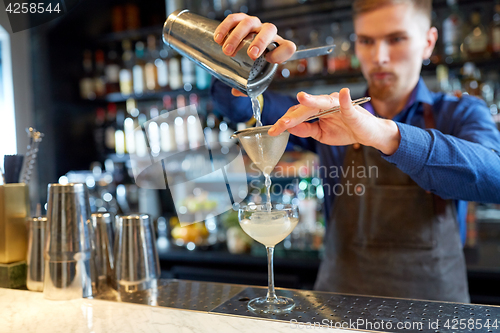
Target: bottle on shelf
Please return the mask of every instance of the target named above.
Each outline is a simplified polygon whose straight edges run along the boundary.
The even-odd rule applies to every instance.
[[[164,42],[160,41],[159,56],[155,61],[156,70],[157,74],[157,82],[160,89],[165,89],[167,88],[169,83],[168,62],[168,52],[165,48]]]
[[[480,87],[481,83],[481,76],[480,72],[472,62],[468,62],[463,65],[462,72],[463,77],[462,82],[463,90],[468,94],[474,96],[481,96],[481,91]]]
[[[129,98],[126,102],[126,109],[127,113],[124,122],[124,132],[126,145],[126,152],[130,154],[136,154],[135,135],[134,131],[138,126],[138,122],[137,118],[139,114],[139,110],[137,109],[137,105],[135,99]]]
[[[129,3],[124,6],[124,17],[125,29],[128,30],[136,30],[140,28],[140,13],[139,8],[136,4]]]
[[[174,120],[174,128],[176,145],[176,149],[180,151],[186,150],[189,146],[189,142],[187,130],[186,103],[185,95],[179,94],[176,99],[177,109],[177,115]]]
[[[144,49],[144,44],[141,40],[135,43],[135,64],[132,69],[133,90],[136,95],[142,95],[145,91],[145,72]]]
[[[449,63],[453,62],[455,60],[459,60],[462,56],[461,50],[461,46],[463,38],[463,21],[460,14],[456,0],[447,0],[447,3],[451,11],[450,15],[444,20],[442,25],[443,33],[442,32],[444,54],[446,62]]]
[[[481,22],[481,15],[479,11],[475,11],[471,14],[470,21],[469,30],[464,40],[464,47],[468,57],[476,58],[488,56],[488,34]]]
[[[134,59],[132,48],[130,40],[122,40],[122,47],[123,51],[122,58],[123,66],[120,70],[119,74],[119,78],[120,92],[125,95],[130,95],[133,91],[132,74],[132,70]]]
[[[170,88],[173,90],[177,90],[181,88],[182,86],[182,81],[181,66],[179,58],[179,56],[173,56],[169,61],[168,67],[169,71],[169,80]]]
[[[338,71],[346,71],[350,69],[351,64],[351,60],[348,53],[351,47],[350,41],[343,36],[342,36],[340,23],[334,21],[330,27],[333,41],[336,46],[333,52],[328,55],[328,73],[332,74]]]
[[[99,49],[95,51],[95,63],[94,84],[94,88],[96,97],[101,97],[105,96],[106,92],[106,86],[105,63],[105,56],[102,50]]]
[[[144,69],[144,73],[146,88],[150,92],[158,90],[159,86],[158,83],[158,79],[157,68],[155,62],[159,57],[159,53],[156,48],[156,37],[153,35],[149,35],[147,38],[147,51],[145,57],[146,61]]]
[[[80,80],[79,85],[81,98],[93,100],[96,96],[94,88],[94,81],[92,75],[92,52],[89,50],[85,50],[83,54],[83,59],[82,63],[84,75]]]
[[[439,86],[440,91],[442,92],[449,93],[452,91],[449,78],[449,69],[446,65],[442,64],[441,64],[436,67],[436,76]]]
[[[117,109],[116,104],[112,103],[108,103],[107,110],[105,126],[104,138],[106,153],[110,154],[115,153],[115,137],[116,125],[117,125],[116,121]]]
[[[116,120],[115,141],[115,153],[120,156],[123,156],[126,152],[126,141],[125,137],[124,128],[125,115],[123,109],[118,109],[116,113]]]
[[[152,156],[158,156],[161,151],[161,141],[160,124],[161,122],[159,118],[159,111],[156,105],[152,105],[149,110],[150,119],[147,123],[147,129],[149,144],[151,151]]]
[[[196,66],[195,70],[196,80],[196,85],[197,89],[202,90],[208,89],[210,87],[211,81],[211,76],[209,72],[204,69],[200,66]]]
[[[112,23],[112,31],[115,32],[119,32],[125,30],[124,13],[124,7],[120,5],[116,5],[112,7],[112,15],[111,19]]]
[[[106,93],[110,94],[111,93],[115,93],[120,92],[119,76],[120,72],[120,67],[118,59],[118,54],[116,50],[116,45],[112,44],[109,49],[107,55],[107,61],[105,65],[105,69],[104,70],[106,78]]]
[[[325,56],[318,56],[316,57],[312,57],[307,59],[307,71],[309,75],[315,75],[322,74],[325,68]],[[310,39],[310,43],[309,47],[317,47],[321,46],[319,40],[319,35],[318,31],[314,30],[312,30],[309,35]]]
[[[94,130],[94,139],[96,146],[97,151],[99,155],[103,156],[106,154],[105,143],[104,145],[105,135],[105,131],[106,113],[105,109],[101,107],[100,107],[96,109],[95,125]]]
[[[195,73],[196,69],[196,65],[192,61],[185,57],[182,57],[181,60],[182,82],[185,90],[189,92],[196,83],[196,75]]]
[[[217,143],[219,140],[219,121],[217,117],[213,112],[213,105],[211,101],[210,100],[207,104],[207,108],[206,125],[204,129],[204,134],[206,143],[209,145],[213,143]]]
[[[168,94],[163,97],[163,107],[160,113],[162,121],[160,125],[160,147],[162,152],[167,152],[174,151],[176,148],[175,134],[174,125],[174,120],[169,118],[169,111],[173,110],[172,99]]]
[[[495,10],[492,21],[490,25],[490,48],[492,53],[498,55],[500,55],[500,1],[497,0],[496,4],[495,5]]]

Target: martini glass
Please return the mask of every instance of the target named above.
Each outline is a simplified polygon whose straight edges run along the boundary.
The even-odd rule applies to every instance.
[[[255,313],[270,313],[277,314],[289,312],[295,307],[295,302],[290,298],[277,296],[275,292],[274,282],[273,259],[274,246],[280,242],[290,234],[297,224],[299,216],[297,206],[281,204],[272,204],[269,210],[268,205],[261,205],[251,204],[239,209],[239,217],[240,225],[245,232],[253,239],[266,246],[268,262],[268,291],[266,297],[261,297],[250,300],[248,304],[248,309]]]

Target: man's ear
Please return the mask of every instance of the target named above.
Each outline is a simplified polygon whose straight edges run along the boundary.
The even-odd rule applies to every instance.
[[[426,34],[426,38],[424,51],[423,56],[423,60],[429,59],[431,56],[433,52],[435,46],[438,39],[438,31],[435,27],[431,27],[427,32]]]

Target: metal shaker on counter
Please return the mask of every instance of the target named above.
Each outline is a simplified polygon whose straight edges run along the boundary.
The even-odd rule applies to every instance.
[[[67,184],[48,184],[47,233],[44,252],[45,260],[44,297],[50,299],[66,300],[93,296],[97,291],[98,282],[95,257],[94,231],[90,217],[89,196],[86,185],[79,183],[71,183]]]
[[[254,61],[247,55],[247,50],[253,39],[252,35],[242,40],[235,56],[231,57],[224,54],[221,46],[214,41],[214,33],[220,22],[203,17],[192,13],[187,10],[178,10],[169,15],[164,25],[163,32],[164,42],[182,55],[199,65],[220,80],[232,87],[250,96],[257,96],[266,90],[275,75],[278,65],[267,62],[264,54]],[[324,55],[333,52],[334,45],[296,51],[290,60]],[[277,44],[273,43],[267,48],[268,52],[275,48]]]
[[[145,214],[135,214],[126,216],[116,216],[116,231],[114,249],[115,264],[116,284],[116,289],[119,291],[131,292],[149,289],[157,287],[157,281],[160,276],[159,258],[156,246],[156,239],[153,224],[149,215]]]
[[[39,217],[33,217],[28,222],[29,236],[28,243],[27,266],[28,267],[27,274],[27,288],[32,291],[43,291],[44,279],[44,258],[43,254],[46,231],[47,218],[44,216]]]
[[[110,286],[115,285],[114,280],[114,253],[113,255],[114,247],[114,228],[112,215],[108,212],[103,212],[101,213],[93,213],[91,216],[92,224],[95,232],[96,248],[97,273],[99,278],[99,284],[104,283]]]

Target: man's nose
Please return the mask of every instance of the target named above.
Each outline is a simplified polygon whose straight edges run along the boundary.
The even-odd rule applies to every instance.
[[[374,45],[372,52],[373,52],[372,57],[374,63],[378,65],[384,64],[388,62],[389,62],[390,57],[389,56],[389,47],[386,42],[382,41],[376,41]]]

